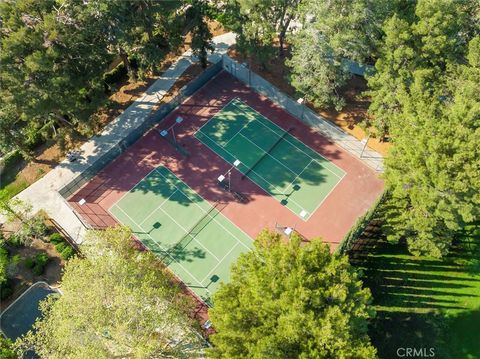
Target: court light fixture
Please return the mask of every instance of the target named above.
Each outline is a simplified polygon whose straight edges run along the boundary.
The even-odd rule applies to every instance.
[[[293,228],[289,227],[286,227],[284,231],[285,235],[287,235],[287,237],[290,237],[293,232]]]

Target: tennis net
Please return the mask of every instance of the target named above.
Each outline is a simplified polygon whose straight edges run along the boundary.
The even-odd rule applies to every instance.
[[[271,153],[276,146],[294,129],[291,127],[280,136],[273,144],[270,148],[263,153],[255,163],[246,170],[241,178],[242,180],[245,179],[252,170],[270,153]]]
[[[221,211],[221,207],[219,210],[220,203],[218,202],[208,210],[194,225],[190,227],[181,239],[171,247],[173,251],[181,250],[187,246],[195,236],[205,228],[214,218],[219,211]]]

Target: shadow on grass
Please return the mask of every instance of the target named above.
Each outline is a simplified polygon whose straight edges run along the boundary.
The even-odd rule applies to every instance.
[[[480,358],[480,232],[478,226],[471,226],[458,233],[450,254],[445,259],[425,258],[415,257],[409,254],[405,245],[386,243],[373,233],[370,240],[364,240],[365,246],[351,256],[353,264],[364,272],[364,284],[371,289],[377,314],[370,327],[370,334],[373,344],[377,347],[380,358],[398,358],[397,349],[402,348],[426,348],[426,354],[431,347],[435,352],[435,358]]]

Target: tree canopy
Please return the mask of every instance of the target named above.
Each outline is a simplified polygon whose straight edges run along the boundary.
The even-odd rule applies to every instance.
[[[287,63],[292,69],[292,85],[301,93],[318,106],[333,106],[339,109],[344,105],[344,99],[339,95],[338,91],[352,75],[350,71],[348,60],[364,63],[375,54],[375,49],[381,33],[381,17],[385,13],[377,11],[374,2],[363,0],[348,1],[338,0],[325,2],[321,0],[306,0],[302,5],[303,19],[301,29],[290,36],[290,40],[292,44],[292,57]]]
[[[172,282],[171,276],[151,252],[140,252],[132,247],[131,232],[122,226],[101,231],[93,231],[88,233],[86,244],[82,249],[86,258],[75,258],[68,261],[65,267],[61,285],[62,295],[58,297],[48,297],[41,305],[43,318],[34,325],[35,332],[31,332],[16,345],[23,350],[33,347],[41,357],[56,358],[96,358],[119,357],[144,358],[149,357],[176,357],[197,355],[201,352],[203,344],[201,338],[195,331],[193,321],[188,317],[189,302],[186,298]]]
[[[389,236],[394,239],[407,238],[410,250],[415,254],[431,255],[439,257],[447,253],[457,231],[464,225],[480,220],[480,139],[480,99],[478,89],[480,78],[480,68],[476,60],[480,54],[478,46],[479,37],[472,39],[468,55],[469,63],[458,66],[443,78],[444,83],[432,88],[431,83],[437,82],[435,70],[429,69],[415,70],[412,75],[412,83],[402,96],[398,96],[402,109],[391,121],[391,129],[394,145],[386,161],[387,167],[385,176],[391,193],[390,210],[387,216],[386,228]]]
[[[255,55],[256,59],[265,67],[270,57],[274,55],[274,49],[276,41],[278,40],[278,55],[283,56],[286,37],[292,27],[292,23],[298,16],[298,7],[302,0],[229,0],[225,2],[219,2],[219,11],[221,14],[217,17],[225,26],[233,31],[237,33],[237,49],[245,55],[250,56]]]
[[[356,358],[371,358],[375,356],[375,350],[370,343],[367,334],[367,320],[374,314],[369,305],[371,299],[369,290],[363,288],[358,275],[348,262],[347,257],[332,255],[328,246],[319,240],[314,240],[303,247],[299,238],[295,236],[286,244],[280,234],[264,231],[256,238],[254,251],[242,254],[232,269],[231,282],[222,285],[213,298],[214,307],[208,312],[216,331],[211,337],[214,346],[212,355],[224,358],[282,358],[291,357],[310,358],[333,357]]]
[[[0,17],[1,21],[0,46],[0,151],[7,152],[18,149],[26,158],[31,154],[30,147],[42,139],[54,137],[61,143],[67,135],[79,133],[88,134],[92,125],[91,114],[106,101],[104,75],[115,58],[120,58],[131,78],[142,77],[149,71],[156,71],[165,55],[181,43],[184,23],[184,16],[180,8],[183,2],[177,1],[160,2],[151,0],[139,1],[129,0],[116,2],[103,0],[87,1],[66,0],[62,1],[51,0],[43,1],[27,0],[11,1],[0,1]]]

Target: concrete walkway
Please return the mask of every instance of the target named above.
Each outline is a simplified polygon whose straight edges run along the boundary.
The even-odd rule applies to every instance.
[[[16,197],[31,204],[34,212],[43,209],[78,243],[82,243],[86,229],[57,191],[71,181],[79,174],[88,169],[95,161],[143,123],[151,112],[153,108],[162,98],[187,68],[195,61],[189,49],[167,70],[159,78],[151,87],[118,117],[110,123],[100,135],[93,137],[79,149],[82,159],[78,161],[71,163],[66,160],[62,162],[42,178],[17,195]],[[215,52],[209,56],[209,61],[214,63],[220,60],[222,55],[226,53],[228,47],[235,43],[235,34],[229,33],[212,38],[215,45]],[[5,218],[0,215],[0,223],[5,223]]]
[[[16,197],[31,204],[34,212],[43,209],[68,233],[73,240],[79,244],[83,242],[86,229],[58,191],[80,174],[85,172],[92,164],[136,129],[147,119],[153,108],[169,90],[185,70],[195,61],[189,49],[167,70],[160,77],[151,87],[119,116],[109,124],[101,134],[93,137],[79,149],[82,159],[72,163],[66,160],[62,162],[42,178],[17,195]],[[310,125],[330,137],[359,158],[363,147],[363,143],[337,128],[315,114],[315,120]],[[215,63],[222,60],[222,55],[227,53],[228,48],[235,43],[235,33],[228,33],[213,38],[215,52],[209,56],[209,61]],[[367,148],[362,159],[377,170],[382,171],[382,156]],[[0,223],[5,223],[5,218],[0,214]]]

